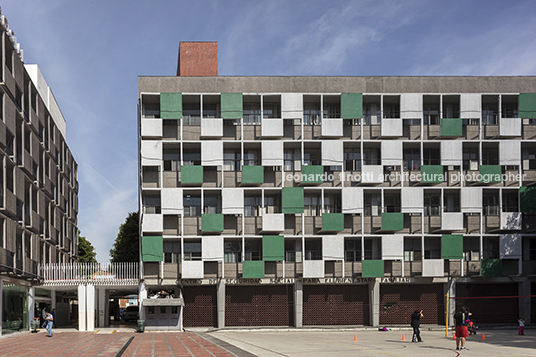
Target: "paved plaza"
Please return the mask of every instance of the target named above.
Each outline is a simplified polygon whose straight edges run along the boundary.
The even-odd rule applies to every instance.
[[[456,351],[451,331],[445,338],[445,331],[422,329],[423,343],[411,343],[411,331],[407,329],[399,329],[387,332],[359,329],[229,329],[216,331],[158,332],[135,333],[133,329],[107,330],[100,330],[95,333],[61,329],[56,331],[52,338],[47,337],[44,331],[37,333],[21,333],[0,338],[0,356],[18,357],[23,356],[74,356],[135,356],[142,357],[157,356],[211,356],[215,357],[232,356],[244,357],[263,356],[296,356],[305,357],[326,356],[419,357],[440,356],[444,357],[469,356],[509,356],[536,356],[536,331],[528,330],[526,336],[519,336],[516,329],[484,330],[485,341],[480,334],[468,338],[466,351]]]

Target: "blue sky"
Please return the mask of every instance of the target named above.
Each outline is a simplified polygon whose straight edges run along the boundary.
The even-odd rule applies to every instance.
[[[385,75],[508,75],[536,75],[536,1],[435,1],[384,1],[244,0],[240,1],[102,0],[1,0],[0,5],[24,52],[25,63],[37,63],[54,94],[67,121],[67,141],[79,166],[79,229],[95,246],[99,262],[109,261],[109,251],[128,212],[137,210],[137,77],[141,75],[175,75],[179,41],[219,41],[219,75],[341,75],[362,76]]]

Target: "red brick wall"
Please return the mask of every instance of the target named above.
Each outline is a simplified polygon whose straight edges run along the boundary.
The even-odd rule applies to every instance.
[[[217,42],[180,42],[179,47],[179,55],[177,71],[177,76],[218,76],[218,53]]]

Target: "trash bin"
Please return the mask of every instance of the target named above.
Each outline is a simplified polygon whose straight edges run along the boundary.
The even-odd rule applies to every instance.
[[[32,331],[30,332],[37,332],[37,330],[39,327],[39,321],[37,319],[33,319],[31,322],[31,329]]]
[[[137,332],[139,332],[143,333],[145,329],[145,321],[143,320],[137,320]]]

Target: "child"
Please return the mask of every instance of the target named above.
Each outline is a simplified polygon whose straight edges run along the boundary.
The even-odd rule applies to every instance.
[[[524,335],[524,333],[525,321],[521,318],[519,318],[518,321],[519,326],[519,330],[518,334],[520,335]]]

